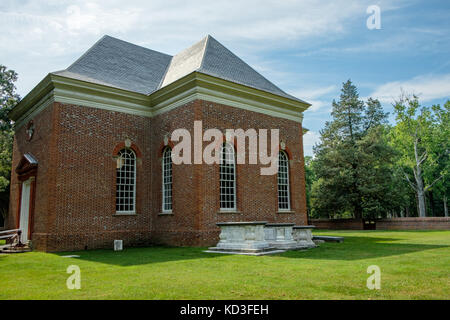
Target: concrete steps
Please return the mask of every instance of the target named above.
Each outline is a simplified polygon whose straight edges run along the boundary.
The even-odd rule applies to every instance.
[[[16,245],[7,244],[5,245],[1,245],[0,248],[0,254],[22,253],[32,251],[30,247],[28,245],[24,245],[20,246]]]

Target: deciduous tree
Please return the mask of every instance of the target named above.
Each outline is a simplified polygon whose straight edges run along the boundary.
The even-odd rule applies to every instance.
[[[8,117],[8,113],[11,109],[20,99],[19,95],[15,92],[16,88],[14,84],[17,79],[17,74],[14,70],[9,70],[4,66],[0,64],[0,214],[4,217],[8,208],[9,190],[9,185],[11,169],[12,148],[13,142],[13,125]]]
[[[448,175],[449,169],[449,146],[450,129],[449,114],[450,104],[448,101],[443,107],[436,105],[430,108],[421,106],[417,97],[403,94],[399,100],[394,104],[395,113],[397,122],[392,132],[392,140],[396,148],[401,154],[399,164],[403,169],[404,178],[415,193],[416,193],[418,205],[418,212],[420,217],[426,217],[426,209],[425,194],[438,183],[442,184],[436,186],[443,187],[443,182]]]

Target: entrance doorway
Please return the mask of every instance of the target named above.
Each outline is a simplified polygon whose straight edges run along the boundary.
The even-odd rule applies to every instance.
[[[19,227],[22,231],[21,236],[21,242],[25,244],[28,240],[29,228],[30,199],[31,193],[31,178],[22,183],[22,191],[20,209]]]

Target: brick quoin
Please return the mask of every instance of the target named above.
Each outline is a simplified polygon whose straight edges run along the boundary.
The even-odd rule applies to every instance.
[[[217,244],[219,229],[215,223],[226,221],[250,221],[291,222],[300,225],[307,224],[303,148],[301,123],[203,100],[195,100],[153,117],[147,117],[96,108],[54,102],[33,118],[35,133],[31,141],[27,140],[26,126],[19,127],[15,135],[12,168],[16,168],[24,153],[31,153],[38,161],[38,172],[36,177],[33,225],[31,240],[35,249],[45,251],[64,251],[100,248],[111,248],[114,239],[124,239],[124,246],[143,246],[153,244],[161,244],[181,246],[207,246]],[[174,129],[185,128],[193,135],[194,120],[202,120],[203,130],[211,128],[224,129],[280,129],[280,141],[285,142],[290,159],[291,212],[278,214],[277,193],[277,176],[260,176],[260,165],[236,164],[237,211],[232,213],[219,213],[219,166],[203,164],[173,165],[173,214],[162,214],[162,148]],[[115,209],[115,197],[116,153],[124,147],[127,139],[132,143],[131,147],[137,154],[136,215],[117,215]],[[20,201],[20,182],[14,170],[12,174],[10,212],[7,222],[10,228],[15,228],[18,222],[16,215]]]

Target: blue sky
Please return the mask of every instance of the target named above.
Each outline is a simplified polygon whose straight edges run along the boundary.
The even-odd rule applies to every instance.
[[[305,113],[304,126],[311,130],[305,137],[305,154],[312,155],[312,145],[318,141],[319,131],[329,116],[332,99],[338,99],[341,83],[350,78],[359,88],[360,96],[379,98],[386,110],[392,111],[391,102],[404,90],[409,93],[417,93],[425,105],[445,102],[450,96],[450,1],[353,1],[349,0],[319,1],[308,0],[302,1],[287,0],[279,1],[205,1],[129,0],[75,1],[53,0],[42,1],[2,0],[0,4],[0,63],[19,72],[18,91],[23,97],[49,72],[66,68],[105,33],[155,50],[173,54],[210,34],[285,91],[312,103],[312,107]],[[381,29],[369,30],[365,23],[370,15],[366,11],[370,5],[379,5],[381,16]]]

